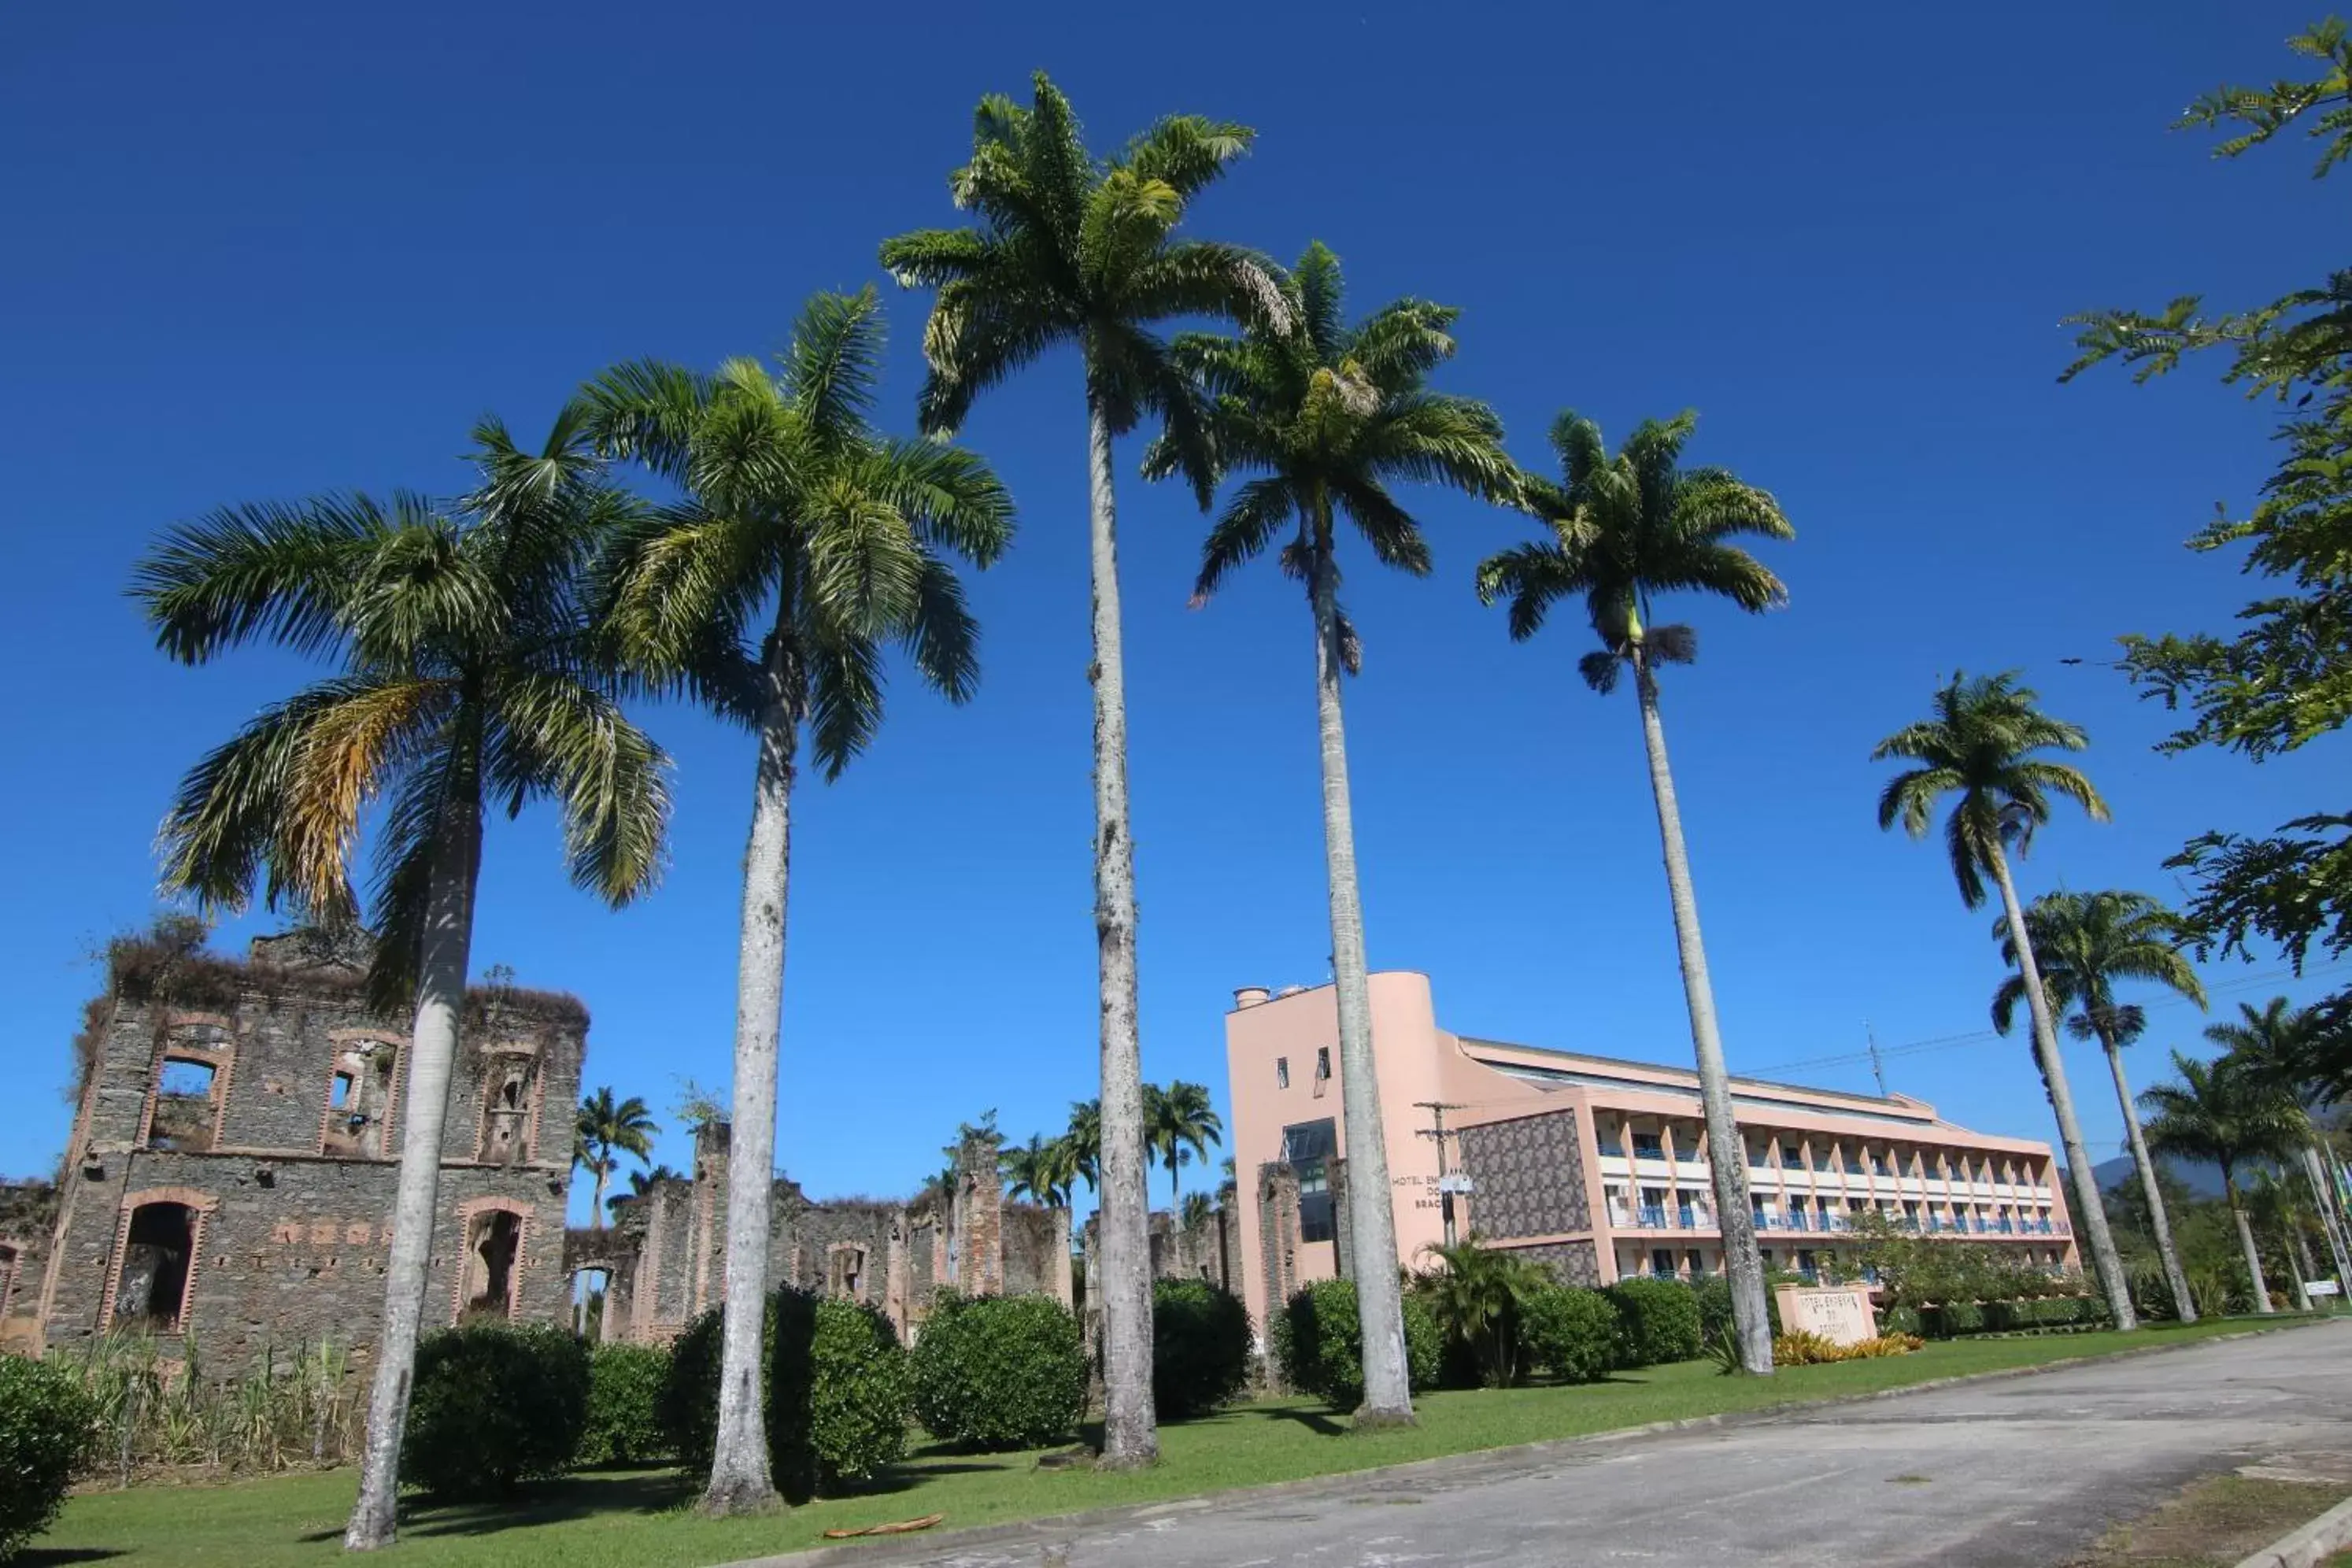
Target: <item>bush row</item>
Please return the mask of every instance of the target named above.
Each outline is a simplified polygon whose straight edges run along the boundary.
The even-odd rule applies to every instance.
[[[1797,1366],[1899,1356],[1922,1349],[1925,1341],[1914,1334],[1886,1334],[1849,1344],[1842,1344],[1807,1331],[1776,1335],[1772,1347],[1775,1366]]]
[[[2009,1332],[2045,1328],[2097,1326],[2109,1321],[2107,1305],[2097,1296],[2060,1296],[1983,1302],[1956,1301],[1922,1307],[1916,1310],[1917,1331],[1927,1338],[1947,1339],[1983,1332]]]
[[[1271,1352],[1286,1383],[1297,1391],[1319,1396],[1335,1409],[1351,1410],[1360,1404],[1363,1396],[1362,1338],[1357,1289],[1352,1279],[1315,1280],[1294,1293],[1270,1324]],[[1410,1385],[1416,1391],[1437,1384],[1444,1340],[1434,1317],[1416,1296],[1407,1293],[1402,1308]]]

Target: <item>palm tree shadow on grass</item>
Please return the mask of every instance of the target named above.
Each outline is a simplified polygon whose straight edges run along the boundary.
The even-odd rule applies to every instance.
[[[401,1531],[417,1536],[480,1535],[616,1513],[659,1514],[690,1503],[698,1490],[693,1479],[674,1469],[663,1468],[619,1472],[593,1472],[528,1485],[510,1496],[446,1503],[414,1496],[402,1499]],[[298,1539],[306,1543],[341,1539],[341,1530],[309,1532]]]
[[[127,1555],[127,1550],[115,1548],[32,1548],[21,1552],[10,1561],[13,1568],[59,1568],[66,1564],[98,1562]],[[331,1533],[340,1539],[341,1531]]]
[[[1328,1412],[1306,1405],[1281,1405],[1257,1408],[1254,1413],[1268,1419],[1292,1421],[1320,1436],[1336,1436],[1346,1435],[1349,1429]]]

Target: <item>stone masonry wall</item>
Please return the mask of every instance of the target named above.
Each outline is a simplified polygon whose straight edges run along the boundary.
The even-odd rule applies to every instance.
[[[1576,1118],[1573,1110],[1558,1110],[1464,1128],[1460,1134],[1463,1166],[1476,1184],[1470,1204],[1477,1234],[1495,1241],[1590,1230],[1591,1219]]]
[[[404,1090],[407,1024],[370,1014],[350,968],[302,970],[205,960],[205,994],[176,1000],[117,984],[82,1091],[42,1304],[47,1345],[70,1347],[115,1324],[145,1327],[177,1346],[193,1335],[208,1364],[229,1374],[274,1349],[330,1339],[364,1361],[380,1318]],[[469,1000],[446,1117],[426,1323],[449,1323],[501,1273],[510,1283],[503,1306],[517,1320],[564,1321],[563,1212],[587,1017],[575,1001],[530,993],[475,993]]]

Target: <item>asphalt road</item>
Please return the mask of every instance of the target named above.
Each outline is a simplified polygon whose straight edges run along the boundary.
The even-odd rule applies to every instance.
[[[1125,1513],[1103,1522],[959,1544],[954,1538],[858,1553],[862,1562],[983,1568],[1393,1568],[1423,1563],[1505,1567],[1622,1563],[1662,1568],[1937,1564],[1953,1568],[2053,1568],[2084,1550],[2110,1525],[2147,1511],[2192,1478],[2253,1463],[2289,1468],[2352,1456],[2352,1321],[2021,1377],[1980,1382],[1736,1426],[1563,1446],[1541,1454],[1472,1456],[1382,1477],[1377,1473]]]

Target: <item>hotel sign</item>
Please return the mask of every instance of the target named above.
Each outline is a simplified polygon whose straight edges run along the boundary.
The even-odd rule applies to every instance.
[[[1808,1332],[1838,1344],[1852,1344],[1876,1337],[1874,1310],[1867,1288],[1861,1285],[1822,1287],[1782,1285],[1774,1288],[1783,1332]]]

